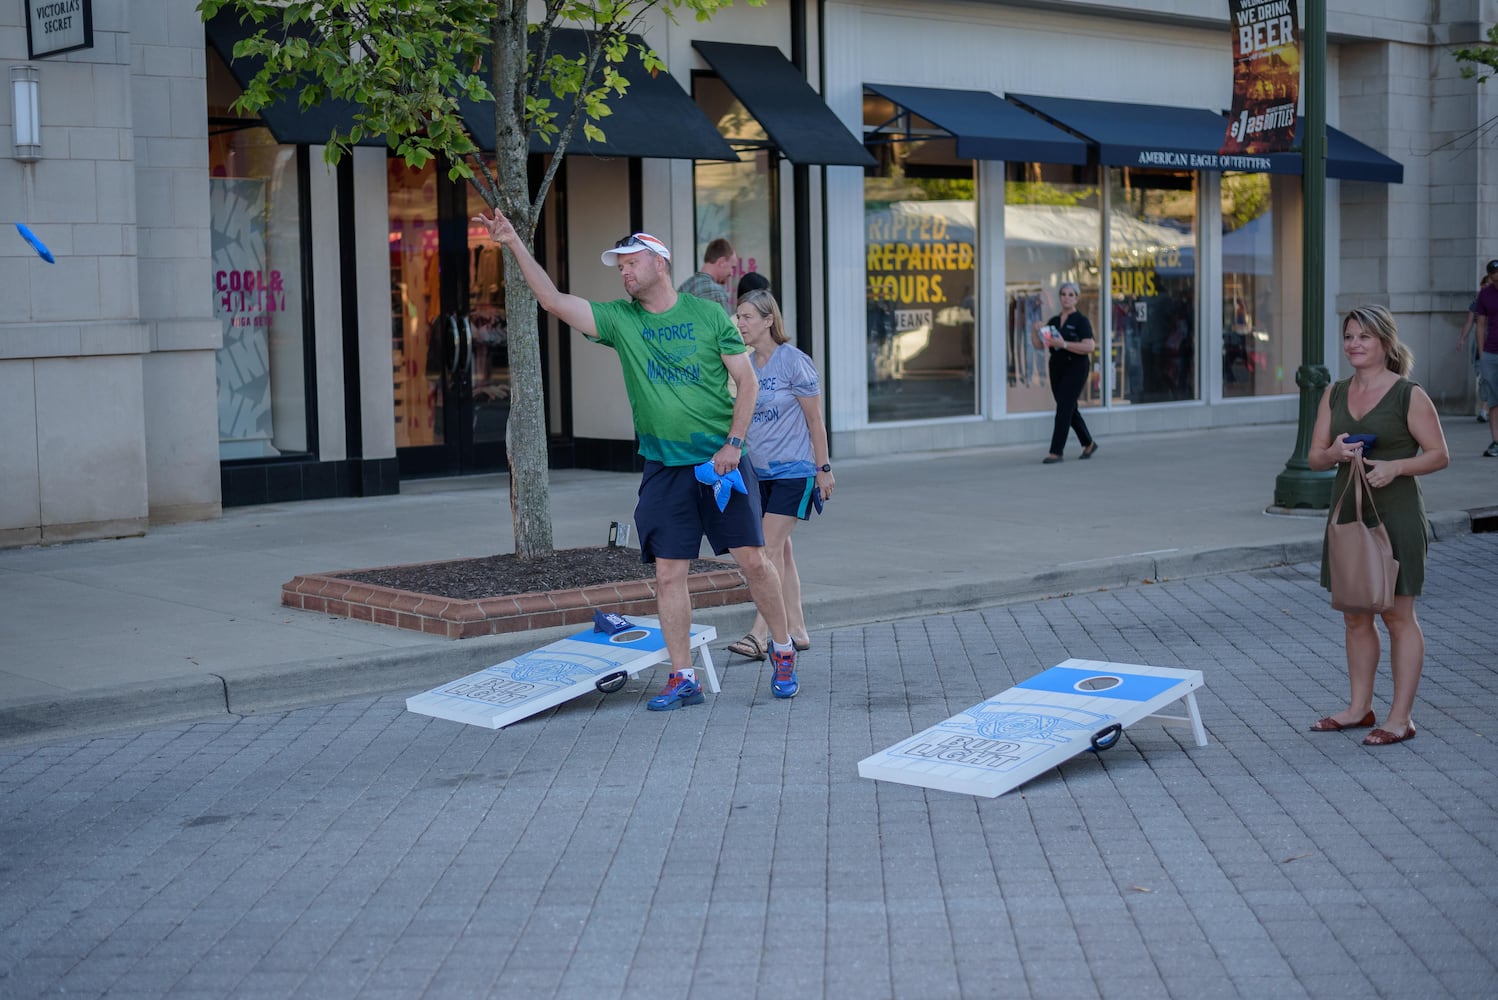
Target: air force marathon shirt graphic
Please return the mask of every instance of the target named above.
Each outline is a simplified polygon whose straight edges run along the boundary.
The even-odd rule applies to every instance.
[[[729,377],[722,356],[744,353],[748,348],[720,305],[681,293],[674,308],[662,313],[650,313],[631,298],[592,304],[598,342],[618,352],[642,457],[671,466],[696,465],[711,458],[724,442],[731,423],[734,401],[728,390]]]

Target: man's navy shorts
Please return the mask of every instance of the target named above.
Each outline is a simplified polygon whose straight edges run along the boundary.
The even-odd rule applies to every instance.
[[[767,514],[777,514],[805,520],[809,518],[812,507],[812,496],[815,486],[815,477],[798,477],[759,481],[762,511]]]
[[[693,466],[667,466],[655,461],[646,461],[634,517],[644,563],[658,559],[693,559],[699,557],[702,537],[706,536],[715,554],[722,555],[734,548],[764,545],[759,485],[752,466],[742,457],[738,468],[748,491],[747,495],[733,491],[725,509],[720,513],[711,488],[697,481]]]

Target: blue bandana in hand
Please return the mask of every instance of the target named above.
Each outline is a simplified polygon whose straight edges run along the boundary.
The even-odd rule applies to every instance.
[[[733,491],[748,495],[741,473],[736,468],[721,476],[716,472],[713,461],[709,460],[695,467],[695,477],[699,482],[712,487],[715,500],[721,513],[726,507]]]

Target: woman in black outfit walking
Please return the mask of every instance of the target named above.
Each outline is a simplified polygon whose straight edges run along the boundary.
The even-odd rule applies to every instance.
[[[1078,409],[1078,400],[1090,374],[1092,353],[1096,345],[1090,321],[1076,309],[1080,294],[1079,285],[1069,281],[1061,284],[1059,291],[1061,311],[1042,328],[1038,323],[1032,331],[1032,342],[1036,348],[1049,347],[1049,380],[1057,407],[1049,454],[1043,460],[1043,464],[1059,464],[1069,431],[1074,429],[1083,448],[1081,459],[1090,459],[1099,446],[1091,435]]]

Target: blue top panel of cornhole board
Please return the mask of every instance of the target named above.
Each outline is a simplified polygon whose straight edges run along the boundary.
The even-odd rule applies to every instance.
[[[987,700],[859,762],[858,773],[863,777],[990,797],[1001,795],[1091,747],[1093,736],[1112,725],[1129,726],[1203,686],[1201,671],[1076,659],[1069,659]]]
[[[497,729],[594,690],[597,680],[621,672],[631,675],[667,660],[668,654],[656,618],[631,618],[632,628],[610,636],[590,628],[407,699],[408,711],[492,729]],[[715,626],[692,624],[690,646],[695,649],[717,638]]]

